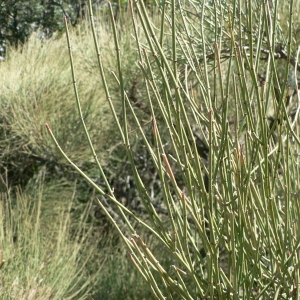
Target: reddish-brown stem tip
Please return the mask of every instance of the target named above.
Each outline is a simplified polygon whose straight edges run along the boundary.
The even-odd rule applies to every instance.
[[[46,129],[49,131],[47,132],[51,132],[51,129],[49,125],[47,124],[49,123],[45,123]]]

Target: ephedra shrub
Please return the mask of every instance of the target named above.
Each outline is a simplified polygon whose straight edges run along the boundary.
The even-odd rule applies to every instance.
[[[159,299],[276,299],[298,299],[300,295],[299,274],[299,143],[299,101],[297,73],[300,69],[298,62],[297,31],[298,2],[290,1],[284,5],[279,0],[242,2],[231,0],[226,3],[213,1],[162,1],[149,12],[142,1],[130,2],[132,22],[132,50],[136,56],[136,66],[141,75],[133,97],[125,85],[126,73],[123,49],[119,46],[122,35],[111,8],[111,31],[115,44],[117,69],[108,74],[101,53],[101,40],[98,40],[90,3],[91,34],[93,34],[102,86],[114,118],[116,127],[130,163],[136,189],[141,201],[139,212],[117,200],[95,152],[81,111],[80,98],[76,84],[77,75],[73,65],[72,45],[68,42],[76,103],[86,137],[106,188],[101,188],[72,162],[56,140],[50,128],[51,124],[46,124],[49,133],[64,157],[102,196],[96,200],[118,231],[128,249],[128,258],[139,272],[155,297]],[[132,127],[154,165],[153,186],[145,183],[145,174],[140,171],[132,144]],[[112,94],[108,79],[114,78],[119,87],[119,95]],[[160,245],[160,254],[154,254],[149,239]],[[161,257],[170,256],[171,266],[162,265]],[[116,99],[121,105],[121,112],[114,107]],[[144,126],[145,114],[151,122]]]

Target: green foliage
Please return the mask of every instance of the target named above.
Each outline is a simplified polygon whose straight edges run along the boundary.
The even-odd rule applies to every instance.
[[[161,19],[160,26],[155,26],[142,1],[132,4],[132,31],[138,56],[136,63],[141,71],[139,90],[145,97],[132,98],[126,87],[126,60],[121,43],[122,35],[115,21],[112,7],[111,14],[117,68],[114,72],[119,88],[122,111],[118,116],[119,109],[112,100],[113,91],[105,71],[105,57],[102,53],[103,42],[98,37],[91,12],[91,25],[103,87],[123,146],[131,166],[135,185],[146,215],[139,214],[117,199],[103,167],[98,159],[87,124],[88,120],[82,114],[81,96],[75,84],[74,86],[78,111],[88,143],[105,186],[99,186],[61,149],[49,125],[46,127],[57,147],[68,162],[100,195],[98,202],[128,248],[129,258],[157,299],[254,299],[299,299],[299,249],[300,245],[299,224],[300,212],[298,203],[299,193],[299,95],[296,88],[293,98],[289,85],[297,86],[298,53],[293,35],[293,13],[297,11],[292,0],[288,5],[285,17],[286,26],[282,26],[277,14],[285,8],[279,1],[249,1],[245,3],[234,1],[227,3],[188,1],[178,3],[174,1],[159,3],[158,15]],[[156,177],[157,188],[152,191],[138,165],[135,148],[131,147],[134,140],[130,133],[133,129],[146,150],[154,168],[152,175]],[[152,124],[152,137],[144,125],[137,105],[140,101]],[[73,83],[77,80],[73,60],[74,52],[70,50]],[[168,256],[172,259],[171,269],[164,265],[162,258]],[[156,195],[162,195],[162,202],[157,207]],[[159,245],[161,251],[156,253],[153,245]],[[68,34],[68,44],[72,44]]]
[[[5,52],[6,44],[7,43],[16,47],[25,43],[33,32],[39,31],[40,38],[43,39],[51,37],[53,33],[64,30],[63,15],[66,15],[74,26],[79,22],[79,20],[85,17],[85,3],[77,0],[65,0],[61,1],[47,0],[43,1],[33,0],[29,1],[15,0],[8,0],[0,2],[0,45],[2,48],[0,52]],[[94,0],[93,3],[99,5],[100,1]]]

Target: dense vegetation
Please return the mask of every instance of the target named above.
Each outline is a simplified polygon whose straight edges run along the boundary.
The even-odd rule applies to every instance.
[[[3,298],[32,299],[148,299],[152,297],[160,299],[298,299],[300,294],[299,253],[300,242],[299,227],[299,100],[297,76],[300,69],[298,62],[299,5],[295,0],[288,3],[253,1],[242,4],[238,1],[201,3],[190,0],[178,3],[174,1],[146,7],[142,1],[132,4],[117,12],[108,6],[89,19],[69,29],[67,36],[62,32],[54,34],[50,40],[41,40],[39,34],[27,35],[28,42],[9,47],[5,59],[0,66],[0,73],[5,75],[0,88],[1,190],[1,255],[4,260],[1,269],[1,291]]]

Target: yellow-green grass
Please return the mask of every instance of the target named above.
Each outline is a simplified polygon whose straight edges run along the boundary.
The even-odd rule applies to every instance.
[[[91,235],[91,227],[83,226],[82,221],[76,226],[71,226],[70,208],[74,199],[66,192],[56,199],[47,193],[47,187],[40,181],[36,186],[35,190],[30,193],[24,193],[17,188],[12,189],[7,186],[6,190],[2,189],[0,195],[0,245],[2,265],[0,272],[0,281],[1,299],[85,299],[87,293],[95,287],[97,273],[89,274],[86,265],[88,259],[95,250],[97,245],[87,242]],[[44,203],[47,199],[52,200],[53,205],[59,212],[52,214],[51,218],[44,219]],[[71,238],[71,228],[77,233]],[[2,177],[2,185],[6,184]]]

